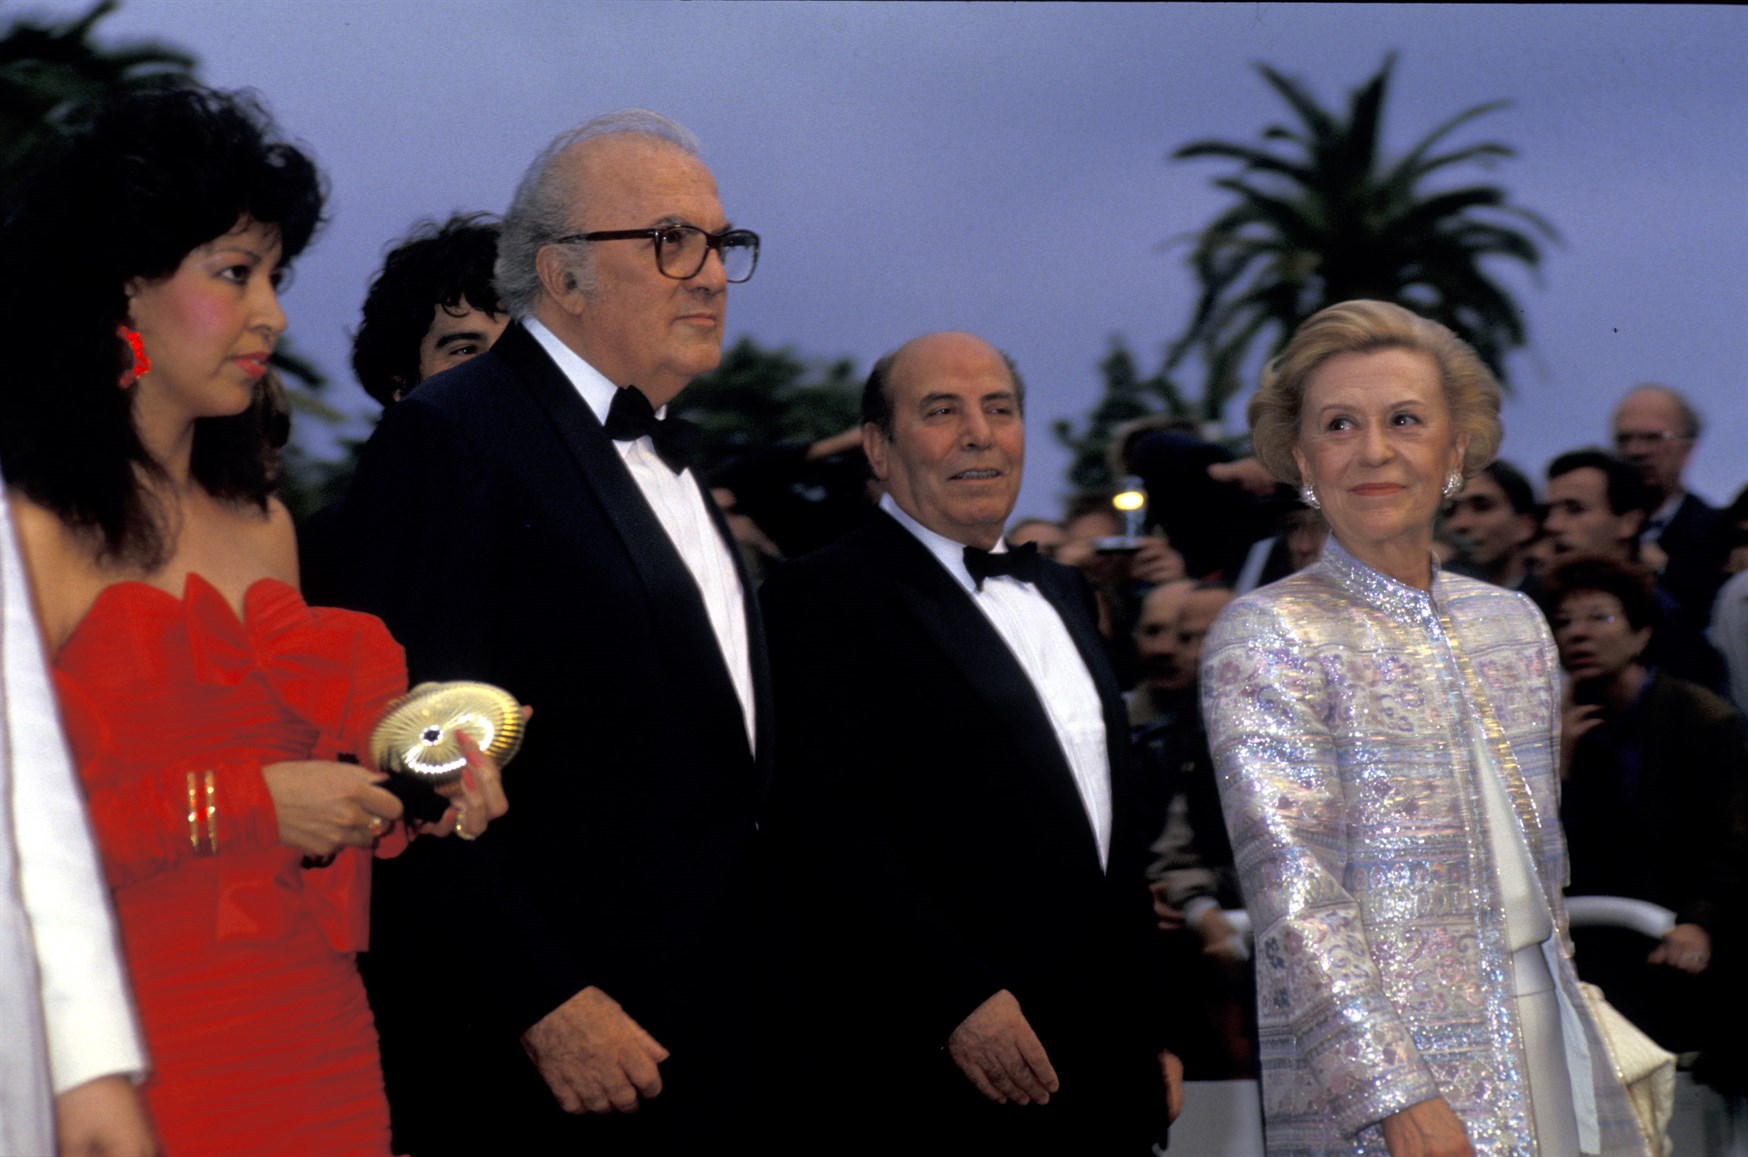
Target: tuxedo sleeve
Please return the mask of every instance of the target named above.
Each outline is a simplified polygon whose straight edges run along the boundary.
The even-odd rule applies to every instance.
[[[841,998],[892,1014],[899,1023],[882,1025],[886,1031],[919,1033],[930,1047],[939,1047],[967,1015],[1006,985],[998,967],[981,957],[947,918],[904,848],[905,810],[930,807],[927,783],[918,783],[907,753],[906,716],[929,705],[911,702],[886,657],[891,632],[878,608],[832,573],[802,563],[786,565],[768,580],[761,591],[771,658],[777,725],[776,767],[770,806],[770,830],[786,909],[804,929],[801,954],[820,963],[813,979],[830,995],[838,978],[880,990],[840,992]]]
[[[500,492],[493,456],[505,448],[483,442],[479,428],[462,412],[422,403],[417,393],[388,410],[364,453],[346,504],[333,585],[345,605],[378,615],[405,650],[410,681],[477,679],[494,682],[531,703],[529,690],[517,684],[518,656],[529,640],[504,592],[516,588],[505,570],[515,565],[506,544],[519,503]],[[476,841],[417,839],[403,856],[377,864],[372,949],[387,958],[402,943],[419,943],[435,928],[461,923],[467,930],[454,949],[481,980],[487,1015],[517,1036],[594,980],[575,938],[555,934],[534,890],[516,885],[527,842],[551,838],[553,819],[531,804],[543,786],[543,753],[534,731],[504,782],[511,810]]]

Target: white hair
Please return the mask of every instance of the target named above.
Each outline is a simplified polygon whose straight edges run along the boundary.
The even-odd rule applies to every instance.
[[[640,135],[668,143],[691,157],[700,157],[699,141],[687,128],[651,110],[636,108],[607,113],[556,137],[532,162],[520,180],[502,224],[494,273],[498,294],[511,314],[521,318],[531,312],[541,288],[536,261],[540,249],[572,231],[589,193],[576,181],[567,181],[557,161],[574,146],[597,137],[620,134]],[[584,290],[593,284],[593,262],[585,246],[569,271]]]

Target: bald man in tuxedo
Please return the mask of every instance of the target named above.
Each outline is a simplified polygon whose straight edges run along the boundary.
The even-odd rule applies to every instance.
[[[778,755],[771,807],[776,866],[798,929],[793,948],[804,1023],[832,1034],[832,1059],[811,1094],[819,1151],[1147,1155],[1174,1115],[1179,1067],[1166,1051],[1163,1000],[1151,962],[1153,921],[1144,867],[1160,819],[1129,765],[1125,709],[1101,647],[1090,593],[1077,573],[1000,540],[1019,488],[1024,451],[1023,386],[1009,359],[971,334],[922,336],[879,361],[864,390],[863,448],[887,493],[870,524],[835,544],[778,570],[762,588],[778,709]],[[874,1108],[859,1113],[845,1091],[864,1090]]]

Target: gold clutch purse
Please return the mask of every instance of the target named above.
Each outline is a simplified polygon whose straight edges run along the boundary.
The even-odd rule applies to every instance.
[[[480,681],[422,682],[389,706],[370,737],[370,759],[379,769],[407,776],[432,786],[457,780],[466,763],[455,735],[464,730],[480,749],[501,768],[510,762],[522,743],[524,728],[520,707],[515,697],[498,687]]]

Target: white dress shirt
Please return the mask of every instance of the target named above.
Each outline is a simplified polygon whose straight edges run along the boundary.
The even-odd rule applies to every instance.
[[[628,471],[694,578],[742,707],[749,745],[756,743],[754,698],[744,594],[729,548],[710,517],[702,489],[689,468],[676,475],[657,454],[649,436],[614,444]],[[535,318],[525,317],[522,324],[553,359],[603,426],[618,388]],[[656,414],[665,416],[665,404]]]
[[[50,1096],[109,1074],[141,1075],[146,1065],[116,944],[106,885],[100,877],[81,793],[74,780],[4,500],[0,494],[0,977],[0,1152],[53,1154],[55,1135]]]
[[[1646,520],[1640,535],[1641,544],[1658,542],[1662,534],[1678,512],[1686,495],[1686,491],[1679,489],[1668,497]]]
[[[990,621],[1024,671],[1049,718],[1069,766],[1097,844],[1101,865],[1108,864],[1112,827],[1110,768],[1103,706],[1091,674],[1057,610],[1034,585],[1006,575],[985,579],[981,592],[964,565],[964,545],[932,531],[908,515],[887,494],[879,505],[927,548]],[[1007,551],[1004,539],[995,546],[996,553]]]

